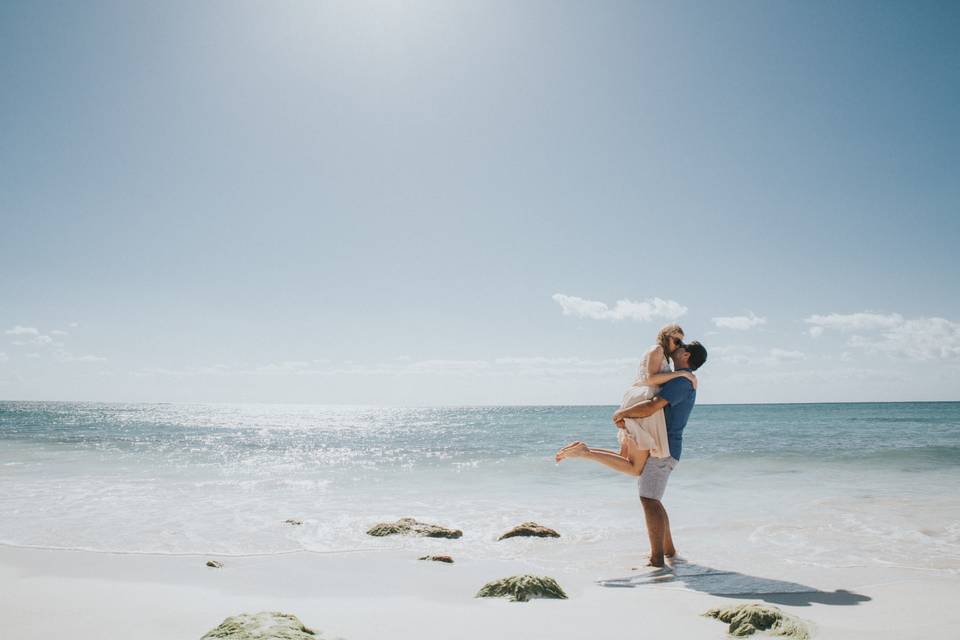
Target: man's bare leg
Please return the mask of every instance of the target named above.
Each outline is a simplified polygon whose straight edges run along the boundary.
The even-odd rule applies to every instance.
[[[641,502],[643,507],[650,546],[650,557],[648,561],[648,566],[665,567],[664,554],[664,541],[669,534],[668,519],[665,509],[660,501],[651,498],[641,497]]]
[[[668,515],[665,509],[663,509],[664,530],[663,537],[663,542],[664,556],[667,558],[674,558],[677,553],[673,543]]]

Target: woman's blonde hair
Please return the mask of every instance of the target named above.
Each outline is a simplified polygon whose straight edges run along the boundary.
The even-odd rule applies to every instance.
[[[678,334],[685,336],[684,332],[680,325],[675,323],[671,323],[662,327],[657,334],[656,343],[662,347],[665,355],[669,355],[670,351],[668,341],[669,337],[673,335]]]

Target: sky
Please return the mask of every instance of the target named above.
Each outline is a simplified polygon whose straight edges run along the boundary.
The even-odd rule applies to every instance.
[[[303,403],[396,405],[617,404],[661,324],[676,322],[710,354],[698,377],[700,403],[960,400],[960,179],[960,5],[948,2],[95,2],[6,2],[0,8],[0,400]]]

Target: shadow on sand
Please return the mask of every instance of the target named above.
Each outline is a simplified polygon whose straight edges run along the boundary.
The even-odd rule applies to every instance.
[[[794,606],[809,606],[815,603],[831,605],[853,605],[872,600],[869,596],[838,589],[832,592],[825,592],[802,584],[747,575],[731,571],[725,571],[691,563],[678,559],[671,566],[621,578],[598,580],[601,586],[617,588],[629,588],[663,584],[695,590],[722,597],[759,599],[770,603]]]

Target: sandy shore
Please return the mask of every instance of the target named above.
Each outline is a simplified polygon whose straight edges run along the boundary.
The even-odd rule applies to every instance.
[[[742,602],[771,602],[811,623],[816,638],[855,639],[943,637],[960,626],[960,609],[954,605],[960,593],[958,577],[864,568],[827,570],[795,567],[775,579],[815,587],[814,593],[737,597],[712,595],[710,585],[695,577],[682,579],[683,567],[678,564],[679,574],[651,578],[649,571],[612,562],[589,572],[579,569],[551,573],[567,591],[570,600],[517,603],[473,598],[478,588],[489,579],[537,571],[529,562],[457,559],[454,565],[420,561],[407,551],[234,557],[218,558],[226,565],[221,570],[205,567],[208,556],[131,555],[0,547],[0,618],[5,637],[23,639],[47,637],[68,630],[71,638],[97,640],[134,632],[139,639],[198,638],[232,614],[274,609],[295,614],[311,628],[348,640],[391,638],[507,637],[552,638],[616,637],[625,633],[680,638],[724,638],[725,625],[699,616],[708,608]],[[710,575],[713,590],[752,575],[733,572]],[[597,579],[613,580],[620,588],[598,584]]]

